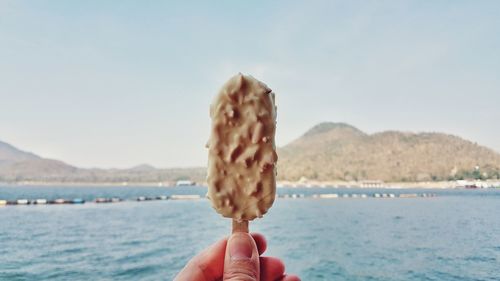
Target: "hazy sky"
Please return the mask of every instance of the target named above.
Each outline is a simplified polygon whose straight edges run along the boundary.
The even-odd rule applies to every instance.
[[[208,104],[226,79],[240,71],[264,81],[276,92],[278,109],[277,143],[283,146],[320,121],[347,122],[369,133],[386,130],[423,131],[440,131],[455,134],[500,151],[500,1],[160,1],[16,1],[0,0],[0,139],[23,149],[83,167],[127,167],[146,162],[161,167],[204,165],[206,161],[205,143],[209,133]]]

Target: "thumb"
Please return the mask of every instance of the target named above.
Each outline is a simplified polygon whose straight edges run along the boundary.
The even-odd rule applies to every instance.
[[[228,241],[225,254],[223,281],[259,281],[260,272],[259,259],[259,255],[256,244],[252,237],[247,233],[241,232],[237,232],[232,234]]]

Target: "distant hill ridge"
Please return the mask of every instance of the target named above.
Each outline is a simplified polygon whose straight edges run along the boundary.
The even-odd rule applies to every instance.
[[[184,168],[158,169],[150,165],[143,164],[127,169],[88,169],[78,168],[57,160],[47,159],[31,153],[20,150],[9,144],[0,141],[0,182],[13,182],[28,181],[51,182],[78,182],[82,183],[103,182],[115,183],[128,182],[155,182],[176,181],[182,179],[190,179],[199,181],[203,181],[205,177],[205,168]]]
[[[415,133],[392,131],[388,131],[372,134],[367,134],[349,124],[325,122],[315,126],[298,139],[279,149],[279,164],[278,175],[280,179],[296,180],[302,177],[319,180],[358,180],[375,179],[387,181],[411,181],[448,180],[472,177],[481,178],[498,177],[500,169],[500,154],[490,149],[452,135],[440,133]]]
[[[25,152],[18,149],[7,143],[0,141],[0,163],[9,163],[21,161],[24,160],[37,159],[41,158],[30,152]]]
[[[347,132],[351,132],[355,134],[364,134],[364,133],[355,127],[346,123],[323,122],[318,124],[307,131],[303,136],[303,137],[307,137],[317,135],[335,130],[339,130],[337,131],[343,130]]]
[[[278,150],[278,180],[297,180],[303,177],[313,180],[347,180],[420,181],[443,180],[452,180],[466,178],[500,178],[500,154],[490,149],[452,135],[440,133],[417,133],[390,131],[371,134],[367,134],[353,126],[345,123],[324,122],[314,126],[299,138]],[[9,144],[0,141],[0,182],[38,181],[59,182],[158,182],[188,179],[201,182],[205,180],[206,169],[202,167],[193,168],[159,169],[147,164],[143,164],[127,169],[86,169],[78,168],[57,160],[43,158],[35,154],[20,150]]]

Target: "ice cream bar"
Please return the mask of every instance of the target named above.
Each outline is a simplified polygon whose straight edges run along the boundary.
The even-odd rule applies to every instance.
[[[209,150],[207,179],[208,185],[208,195],[214,209],[224,217],[233,218],[236,222],[248,221],[264,215],[272,205],[275,199],[276,185],[275,181],[277,156],[274,138],[276,127],[276,110],[274,94],[265,84],[252,77],[240,73],[226,82],[214,100],[210,108],[211,126],[211,135],[207,146]]]

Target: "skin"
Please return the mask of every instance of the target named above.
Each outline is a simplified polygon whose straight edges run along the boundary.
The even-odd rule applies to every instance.
[[[231,279],[228,273],[228,267],[232,267],[231,271],[235,270],[235,267],[241,266],[237,263],[229,264],[229,254],[227,250],[228,238],[226,237],[217,242],[201,252],[189,261],[182,271],[178,274],[174,281],[210,281],[237,280],[237,278]],[[296,275],[286,275],[284,263],[280,259],[273,257],[265,257],[261,256],[265,251],[267,247],[267,243],[263,235],[256,233],[252,233],[254,251],[255,255],[253,255],[251,260],[244,262],[251,263],[256,263],[252,265],[261,273],[256,277],[251,277],[245,280],[254,281],[301,281]],[[244,270],[248,265],[242,264],[240,270]]]

